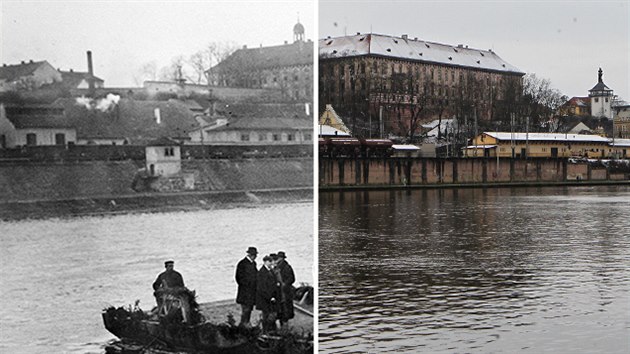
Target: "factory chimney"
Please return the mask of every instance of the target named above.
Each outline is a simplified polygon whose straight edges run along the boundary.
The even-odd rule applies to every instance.
[[[87,77],[89,88],[89,93],[88,91],[89,96],[93,97],[95,89],[94,78],[93,68],[92,55],[91,51],[87,51],[88,71],[88,79]]]

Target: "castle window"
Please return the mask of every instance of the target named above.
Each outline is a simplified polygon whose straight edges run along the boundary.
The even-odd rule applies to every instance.
[[[250,139],[250,138],[249,134],[241,134],[241,141],[249,141]]]
[[[32,133],[28,133],[27,135],[26,133],[26,144],[29,146],[33,146],[37,145],[37,138],[36,134]]]
[[[65,145],[65,134],[61,133],[57,133],[56,135],[55,133],[55,144],[58,145]]]
[[[593,100],[597,103],[598,102],[598,98],[596,98]]]

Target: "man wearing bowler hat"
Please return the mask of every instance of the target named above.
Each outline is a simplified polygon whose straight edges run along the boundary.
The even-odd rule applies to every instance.
[[[281,301],[279,307],[278,318],[281,324],[281,328],[285,329],[289,320],[294,318],[294,305],[293,307],[294,293],[293,284],[295,281],[295,277],[294,272],[290,264],[286,260],[286,255],[284,251],[279,251],[277,254],[278,260],[275,268],[280,275],[281,282],[280,287]]]
[[[256,247],[249,247],[244,258],[238,262],[236,270],[235,279],[238,285],[236,303],[240,304],[242,312],[241,315],[240,326],[249,326],[251,314],[256,300],[257,274],[258,271],[255,260],[258,253]]]
[[[279,291],[278,283],[272,269],[273,267],[273,259],[268,255],[263,258],[263,265],[257,273],[256,308],[262,312],[262,322],[263,332],[274,331],[276,328],[277,310]]]

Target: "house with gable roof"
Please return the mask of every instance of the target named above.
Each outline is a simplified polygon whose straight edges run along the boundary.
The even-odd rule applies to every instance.
[[[72,124],[65,115],[63,106],[58,105],[38,104],[10,104],[0,103],[0,148],[13,148],[23,146],[42,146],[74,144],[76,141],[76,130]]]
[[[31,60],[28,62],[22,61],[20,64],[12,65],[3,64],[0,68],[0,92],[5,92],[23,90],[32,90],[37,89],[46,84],[51,84],[62,81],[62,74],[46,61],[35,61]]]

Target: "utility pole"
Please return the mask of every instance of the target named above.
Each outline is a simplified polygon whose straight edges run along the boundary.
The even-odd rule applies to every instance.
[[[529,148],[528,144],[529,126],[529,116],[527,116],[526,119],[526,139],[525,158],[529,158]]]

